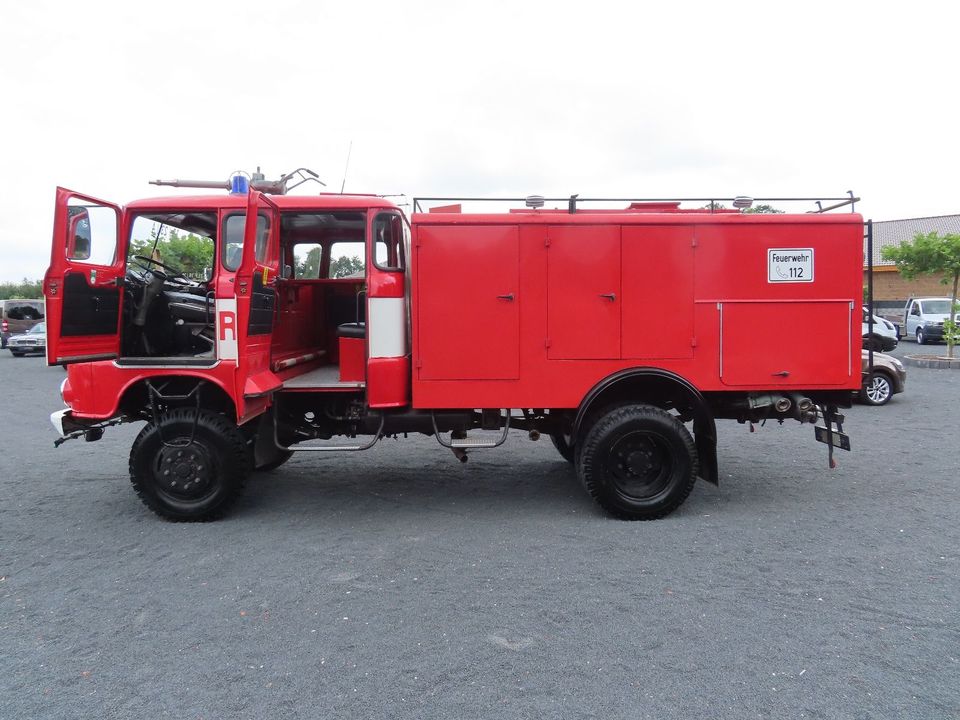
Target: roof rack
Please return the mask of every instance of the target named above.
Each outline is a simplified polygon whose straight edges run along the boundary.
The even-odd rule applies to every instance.
[[[442,202],[447,203],[478,202],[524,203],[528,208],[537,209],[547,202],[565,202],[569,213],[577,212],[579,203],[613,202],[656,204],[705,203],[704,208],[710,212],[731,211],[723,205],[728,202],[735,208],[748,208],[754,203],[793,202],[816,203],[817,209],[806,212],[817,214],[850,206],[850,212],[854,212],[855,203],[861,200],[851,191],[847,191],[847,196],[835,197],[767,197],[755,198],[743,196],[730,197],[724,196],[698,197],[637,198],[611,197],[581,198],[578,193],[565,197],[546,197],[535,195],[524,197],[413,197],[413,212],[425,212],[420,203]],[[833,203],[825,207],[823,203]]]

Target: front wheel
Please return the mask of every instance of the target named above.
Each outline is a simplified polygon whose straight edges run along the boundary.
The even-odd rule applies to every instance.
[[[588,492],[603,508],[616,517],[629,520],[650,520],[664,517],[681,505],[692,490],[698,470],[698,459],[694,440],[682,423],[674,415],[655,407],[637,404],[618,407],[601,416],[584,438],[577,465],[578,474]]]
[[[916,330],[916,340],[917,344],[922,345],[926,344],[926,339],[922,328],[918,327]]]
[[[150,423],[140,432],[131,449],[129,463],[131,482],[140,499],[152,510],[160,516],[173,521],[209,521],[221,517],[239,498],[251,464],[243,435],[234,423],[222,415],[210,411],[179,408],[165,414],[158,424]]]
[[[11,353],[13,357],[18,358],[22,357],[26,354],[25,353],[20,351],[15,351],[11,350]]]
[[[893,390],[892,383],[886,375],[880,372],[872,372],[864,383],[860,393],[860,397],[861,401],[868,405],[877,406],[885,405],[891,398],[893,394]]]

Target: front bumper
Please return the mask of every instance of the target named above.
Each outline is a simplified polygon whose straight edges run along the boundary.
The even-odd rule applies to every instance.
[[[71,434],[79,431],[83,431],[89,428],[91,423],[85,423],[73,417],[72,412],[68,407],[54,412],[50,414],[50,421],[54,428],[61,437],[65,437]]]

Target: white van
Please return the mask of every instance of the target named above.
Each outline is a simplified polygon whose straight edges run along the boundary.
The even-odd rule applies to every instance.
[[[943,324],[950,316],[950,297],[927,297],[925,298],[913,298],[907,302],[904,312],[904,331],[906,336],[914,337],[918,344],[941,341],[943,337]]]

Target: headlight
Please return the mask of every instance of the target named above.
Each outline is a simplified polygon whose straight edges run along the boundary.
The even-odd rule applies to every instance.
[[[882,320],[883,323],[885,327],[889,330],[895,330],[895,326],[890,322],[886,320]]]
[[[924,321],[924,326],[927,327],[933,327],[941,324],[936,321]]]
[[[903,364],[899,360],[895,358],[891,358],[892,363],[897,369],[902,371],[904,368]]]

